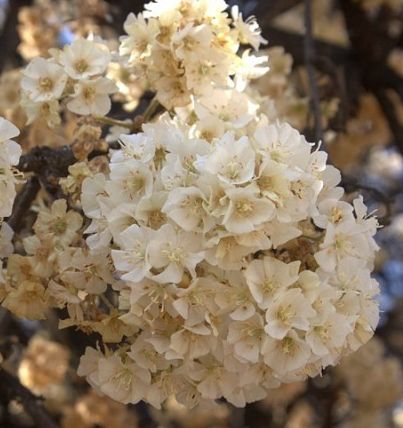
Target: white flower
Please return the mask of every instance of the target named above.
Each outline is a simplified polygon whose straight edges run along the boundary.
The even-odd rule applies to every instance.
[[[279,339],[283,339],[289,332],[293,328],[305,331],[309,329],[310,325],[309,319],[316,315],[316,313],[312,308],[300,289],[295,288],[285,291],[279,292],[274,298],[266,313],[266,319],[267,323],[264,330],[272,337]]]
[[[146,259],[146,255],[148,244],[153,235],[151,231],[145,228],[141,228],[136,225],[132,225],[120,234],[121,246],[122,250],[112,250],[112,257],[117,270],[124,273],[121,278],[127,281],[137,282],[141,281],[149,270],[150,266]]]
[[[78,376],[86,376],[87,380],[92,386],[96,388],[99,384],[98,375],[98,366],[99,360],[104,356],[101,352],[95,349],[90,347],[86,347],[85,353],[81,356],[79,366],[77,370]]]
[[[214,220],[209,216],[208,212],[204,209],[205,197],[201,190],[196,187],[179,187],[171,191],[162,209],[164,213],[182,228],[187,231],[203,231],[205,232],[214,226]]]
[[[13,204],[16,194],[16,189],[15,187],[17,180],[13,171],[12,167],[18,164],[21,153],[21,146],[10,139],[19,135],[19,130],[12,123],[1,117],[0,118],[0,220],[5,217],[11,215]]]
[[[315,259],[323,270],[328,271],[333,271],[335,268],[338,261],[344,257],[360,258],[364,259],[368,257],[371,251],[363,230],[354,220],[352,220],[336,226],[329,224],[326,230],[325,238],[323,242],[320,246],[321,250],[315,254]]]
[[[313,217],[313,219],[316,225],[321,228],[326,229],[328,223],[335,225],[337,225],[346,221],[354,219],[353,214],[353,207],[346,202],[332,199],[326,199],[319,203],[318,206],[319,214]]]
[[[155,154],[156,147],[154,140],[149,137],[146,134],[140,133],[139,134],[125,135],[120,135],[119,140],[122,146],[122,151],[119,151],[113,154],[111,160],[113,162],[123,161],[128,159],[133,158],[142,162],[147,163],[152,160]]]
[[[261,316],[256,313],[254,316],[245,321],[237,321],[231,322],[229,326],[227,339],[229,343],[234,345],[234,351],[237,357],[241,359],[241,361],[247,361],[253,363],[257,363],[259,360],[262,342],[262,340],[265,335],[263,324],[263,320]]]
[[[61,66],[55,63],[50,60],[46,60],[42,58],[36,58],[31,61],[23,72],[24,77],[21,82],[21,87],[26,93],[30,100],[37,102],[54,100],[61,97],[67,81],[67,76]]]
[[[260,44],[267,44],[267,42],[261,35],[261,31],[255,17],[250,17],[245,21],[243,21],[242,15],[239,11],[239,7],[236,5],[231,8],[231,12],[234,22],[235,29],[238,33],[238,37],[241,43],[246,44],[250,44],[255,50],[259,49]]]
[[[213,151],[209,156],[201,157],[197,160],[196,165],[200,171],[205,171],[211,174],[216,175],[225,183],[232,184],[242,184],[251,180],[254,174],[255,162],[255,154],[250,144],[248,139],[244,137],[237,141],[232,133],[226,133],[223,137],[217,144]]]
[[[195,56],[200,56],[205,55],[206,51],[209,51],[213,35],[209,26],[204,24],[202,25],[194,26],[190,23],[180,30],[172,37],[172,42],[175,46],[175,53],[180,60],[185,60],[190,57]]]
[[[102,392],[111,398],[126,404],[134,404],[138,402],[143,398],[147,391],[148,386],[151,382],[151,377],[149,371],[129,362],[124,364],[118,356],[114,355],[110,357],[100,359],[98,365],[98,373],[99,387]]]
[[[229,205],[224,217],[222,223],[228,231],[237,234],[247,233],[256,230],[256,227],[272,219],[275,214],[275,209],[274,204],[270,201],[262,198],[258,198],[254,187],[248,187],[244,188],[230,189],[226,191],[226,193],[229,199]]]
[[[336,355],[336,349],[344,345],[346,337],[352,330],[352,322],[347,317],[335,312],[327,312],[325,316],[321,317],[313,323],[311,328],[306,334],[306,340],[312,351],[316,355],[322,357],[332,353]]]
[[[174,351],[173,358],[183,358],[187,356],[191,359],[197,358],[207,354],[210,350],[211,332],[209,328],[202,324],[190,327],[190,326],[175,333],[171,337],[170,348]]]
[[[47,123],[49,127],[53,127],[61,123],[60,113],[60,105],[58,100],[53,100],[38,102],[33,102],[28,97],[24,97],[21,104],[24,108],[28,118],[27,124],[31,124],[38,119],[44,119]]]
[[[142,162],[135,160],[127,160],[129,161],[111,164],[111,172],[110,176],[111,180],[105,186],[108,193],[115,201],[128,202],[137,201],[144,196],[151,196],[153,185],[153,178],[150,169]]]
[[[137,17],[131,12],[126,19],[124,25],[124,29],[129,35],[121,37],[121,44],[119,50],[121,55],[129,55],[129,62],[134,63],[136,60],[140,60],[150,54],[150,47],[154,42],[160,30],[157,21],[153,19],[146,21],[141,13]]]
[[[0,117],[0,142],[2,143],[12,139],[18,136],[20,132],[19,131],[17,127],[3,117]],[[19,161],[17,160],[12,164],[15,164]],[[3,155],[3,151],[2,149],[1,155]]]
[[[267,309],[271,303],[275,293],[285,290],[291,285],[295,283],[298,279],[299,262],[294,262],[287,264],[281,261],[271,257],[265,257],[264,259],[252,261],[244,272],[245,277],[251,293],[261,309]]]
[[[192,277],[196,276],[195,268],[202,259],[204,254],[201,250],[200,243],[200,239],[196,234],[180,231],[176,231],[173,226],[166,224],[159,229],[149,244],[148,251],[148,261],[153,268],[161,270],[160,273],[152,277],[156,281],[177,283],[181,281],[185,269],[190,273]]]
[[[103,77],[99,77],[92,80],[83,80],[75,85],[75,92],[73,97],[67,104],[67,108],[74,113],[81,115],[86,115],[103,116],[107,114],[111,107],[111,101],[109,95],[115,92],[116,90],[115,84],[109,79]]]
[[[104,73],[111,59],[108,49],[105,45],[89,40],[80,38],[73,41],[70,45],[66,45],[61,53],[60,52],[59,61],[65,71],[71,78],[80,80],[89,78]]]
[[[82,185],[82,189],[81,202],[83,210],[87,217],[92,218],[100,218],[101,214],[101,207],[99,202],[99,198],[105,195],[105,188],[106,178],[104,174],[99,173],[94,176],[85,178]]]
[[[311,351],[305,341],[298,337],[298,335],[295,331],[291,330],[287,336],[279,340],[274,338],[266,337],[263,342],[262,351],[265,363],[275,371],[280,376],[281,376],[301,368],[307,364],[311,356]]]
[[[173,306],[176,310],[186,321],[186,325],[193,326],[207,320],[209,313],[214,314],[218,308],[214,300],[215,292],[215,287],[219,287],[220,285],[212,276],[207,278],[198,278],[191,283],[188,288],[179,290],[177,294],[178,297],[173,304]]]
[[[274,161],[281,163],[285,163],[291,166],[296,166],[304,170],[308,165],[310,157],[311,146],[306,141],[304,137],[295,129],[286,123],[278,124],[258,127],[254,135],[254,139],[257,145],[257,149],[262,155],[267,156]]]
[[[240,64],[236,71],[235,78],[235,88],[239,91],[244,91],[246,88],[250,80],[259,78],[265,74],[269,71],[269,67],[267,66],[268,56],[258,56],[250,55],[249,51],[247,48],[243,53],[241,59]]]

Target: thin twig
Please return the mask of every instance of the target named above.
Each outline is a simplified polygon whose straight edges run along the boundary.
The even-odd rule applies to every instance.
[[[311,108],[313,112],[314,120],[315,138],[317,143],[322,142],[323,144],[323,130],[322,128],[320,100],[319,91],[315,75],[315,70],[313,64],[315,55],[313,42],[312,25],[312,5],[311,0],[305,0],[305,8],[304,12],[305,26],[304,49],[305,63],[309,80],[310,94],[310,100]]]
[[[143,122],[146,122],[152,119],[160,106],[160,104],[156,97],[154,97],[149,104],[142,116],[143,118]]]
[[[120,120],[109,117],[95,117],[96,120],[101,123],[104,124],[112,126],[118,126],[126,128],[130,130],[131,130],[133,126],[133,122]]]

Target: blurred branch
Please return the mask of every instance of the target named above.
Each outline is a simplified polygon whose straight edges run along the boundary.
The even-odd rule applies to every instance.
[[[393,18],[387,15],[380,13],[375,19],[370,19],[358,3],[351,0],[338,0],[344,16],[348,33],[358,67],[360,71],[361,80],[364,87],[376,96],[384,112],[389,124],[391,130],[394,136],[395,142],[401,154],[403,154],[403,130],[396,113],[393,104],[390,100],[385,91],[393,88],[403,101],[403,79],[386,64],[391,50],[398,46],[399,39],[391,37],[388,31],[388,25]]]
[[[58,425],[53,420],[46,410],[41,402],[41,399],[37,397],[21,384],[18,379],[11,374],[0,367],[0,396],[1,400],[6,400],[8,401],[17,400],[21,403],[25,410],[31,417],[34,423],[37,428],[58,428]]]
[[[394,105],[390,98],[385,90],[379,89],[381,90],[376,91],[375,94],[382,109],[386,117],[393,135],[395,139],[395,142],[401,154],[403,155],[403,126],[400,122]]]
[[[278,45],[284,46],[285,50],[292,55],[296,65],[303,65],[305,60],[303,47],[304,41],[304,36],[295,32],[281,29],[271,25],[263,26],[262,34],[269,42],[270,47]],[[315,61],[321,57],[329,58],[337,64],[345,64],[351,57],[351,51],[337,45],[313,39],[312,43],[315,54]]]
[[[323,132],[321,120],[321,115],[320,98],[318,86],[316,79],[314,66],[313,65],[315,54],[313,42],[312,25],[312,5],[311,0],[305,0],[304,18],[305,22],[304,51],[305,64],[307,71],[309,81],[310,95],[310,104],[313,115],[314,121],[315,139],[316,143],[323,142]]]
[[[15,55],[19,41],[18,33],[17,32],[18,16],[19,12],[22,7],[31,5],[33,1],[31,0],[12,0],[9,2],[9,6],[7,15],[3,30],[0,35],[0,45],[2,51],[0,57],[0,74],[5,67],[7,62],[11,57]]]
[[[302,3],[302,0],[260,0],[257,6],[254,11],[254,14],[259,18],[259,22],[266,23],[273,21],[275,18],[291,9],[301,3]]]

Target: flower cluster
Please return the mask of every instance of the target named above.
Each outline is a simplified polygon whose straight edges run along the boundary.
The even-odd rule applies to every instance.
[[[63,50],[51,49],[52,58],[47,59],[39,57],[32,60],[23,72],[24,76],[21,82],[22,91],[22,102],[28,117],[28,123],[32,122],[39,116],[45,119],[51,127],[60,123],[60,101],[67,99],[66,107],[71,112],[82,115],[104,116],[109,112],[111,105],[110,94],[114,93],[116,89],[115,84],[104,75],[111,59],[111,55],[106,44],[99,40],[91,40],[79,38],[73,41],[72,45],[66,45]]]
[[[214,400],[223,397],[237,406],[265,397],[269,388],[318,374],[327,365],[336,363],[341,356],[356,349],[371,337],[378,320],[378,309],[374,297],[378,291],[377,283],[370,276],[376,244],[373,239],[378,221],[367,217],[365,206],[359,198],[351,205],[340,200],[343,195],[338,169],[326,165],[327,154],[312,147],[299,132],[286,123],[269,124],[263,116],[241,129],[224,130],[210,141],[194,136],[197,127],[162,115],[156,123],[144,125],[142,133],[121,136],[122,148],[111,156],[110,175],[98,174],[83,181],[82,205],[86,216],[92,219],[86,244],[93,249],[112,248],[111,255],[121,280],[115,287],[119,294],[120,319],[135,331],[116,352],[88,349],[82,359],[79,371],[100,391],[123,403],[134,403],[142,399],[158,407],[171,394],[190,407],[202,399]]]
[[[72,134],[67,113],[63,126],[72,143],[69,149],[79,162],[69,167],[69,175],[57,182],[67,197],[48,204],[44,196],[37,197],[33,234],[21,236],[21,251],[8,257],[6,279],[0,290],[2,305],[24,319],[44,319],[50,307],[65,309],[60,325],[98,333],[102,339],[98,349],[87,348],[78,370],[98,391],[124,404],[144,400],[159,408],[171,396],[188,407],[223,397],[238,407],[267,396],[269,389],[313,377],[369,340],[378,321],[377,283],[370,275],[377,246],[373,238],[379,223],[369,215],[361,197],[345,203],[338,170],[326,164],[328,155],[310,143],[289,123],[302,127],[306,124],[307,102],[287,86],[292,60],[282,49],[269,49],[272,69],[268,77],[251,87],[248,83],[268,70],[266,56],[252,54],[245,44],[257,50],[264,41],[254,17],[244,21],[236,6],[229,14],[223,0],[160,0],[147,4],[143,14],[128,16],[115,66],[109,67],[112,55],[104,41],[78,38],[61,50],[51,49],[49,59],[34,58],[22,74],[22,102],[31,123],[39,116],[53,126],[61,124],[61,111],[97,117],[77,120]],[[111,106],[110,96],[121,73],[129,77],[118,88],[127,109],[134,108],[143,89],[150,89],[156,95],[143,117],[127,122],[105,117]],[[0,152],[0,176],[5,190],[0,193],[0,216],[10,215],[15,181],[11,166],[18,162],[19,148],[7,140]],[[3,227],[0,237],[0,257],[10,253],[11,231]],[[0,142],[16,135],[9,122],[0,122]],[[168,111],[149,123],[158,101]],[[95,122],[115,125],[107,136]],[[143,122],[140,133],[119,135],[122,127],[132,133]],[[263,87],[269,97],[258,94]]]
[[[249,45],[257,51],[261,43],[265,43],[256,20],[252,17],[244,21],[237,7],[233,7],[230,17],[226,11],[228,5],[222,0],[213,1],[201,0],[159,0],[145,5],[145,12],[136,16],[130,13],[124,25],[127,36],[121,37],[120,54],[127,58],[128,66],[132,67],[136,75],[143,79],[151,90],[156,92],[157,100],[168,109],[177,106],[184,106],[190,103],[191,95],[209,97],[214,88],[222,88],[235,87],[239,90],[243,90],[250,79],[259,77],[267,71],[266,63],[267,57],[251,55],[248,48],[239,56],[240,45]]]
[[[18,164],[21,153],[21,149],[19,145],[11,139],[19,135],[19,131],[12,123],[1,117],[0,118],[0,282],[4,281],[2,273],[2,259],[9,256],[13,250],[11,242],[13,235],[13,231],[7,224],[3,222],[4,218],[11,215],[13,203],[16,195],[16,187],[17,179],[14,167]]]

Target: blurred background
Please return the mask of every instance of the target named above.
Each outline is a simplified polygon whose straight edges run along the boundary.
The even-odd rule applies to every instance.
[[[245,17],[255,15],[262,28],[271,62],[271,71],[254,85],[266,97],[267,111],[273,99],[289,122],[307,135],[310,142],[321,138],[332,163],[342,170],[348,199],[361,192],[371,211],[376,212],[382,225],[376,237],[382,249],[378,254],[375,275],[381,285],[381,320],[373,340],[355,354],[343,360],[339,366],[326,371],[323,376],[303,383],[290,384],[273,391],[266,400],[238,409],[221,402],[206,408],[187,411],[174,401],[169,401],[162,412],[143,405],[125,406],[91,392],[86,382],[75,375],[78,358],[89,339],[84,333],[56,330],[56,317],[40,323],[20,321],[0,308],[0,352],[18,375],[18,379],[0,377],[0,427],[36,427],[12,392],[15,388],[24,396],[20,383],[34,394],[43,396],[44,406],[61,428],[196,427],[313,428],[317,427],[368,428],[403,427],[403,91],[403,0],[253,0],[249,1],[230,1],[231,5],[238,4]],[[26,119],[19,105],[19,69],[35,56],[47,55],[48,49],[70,43],[77,35],[86,36],[92,33],[108,39],[117,38],[122,32],[122,26],[128,12],[141,12],[144,2],[135,0],[0,0],[0,114],[24,129],[19,141],[25,150],[40,145],[62,146],[70,141],[72,125],[68,117],[62,128],[51,131],[41,122],[24,127]],[[142,94],[133,76],[119,76],[124,83],[115,102],[129,115],[142,108],[140,98]],[[311,101],[307,59],[313,68],[320,106],[319,117]],[[313,36],[307,36],[306,28],[308,20],[313,26]],[[303,52],[307,42],[311,45],[309,58]],[[305,6],[311,3],[312,9],[308,15]]]

